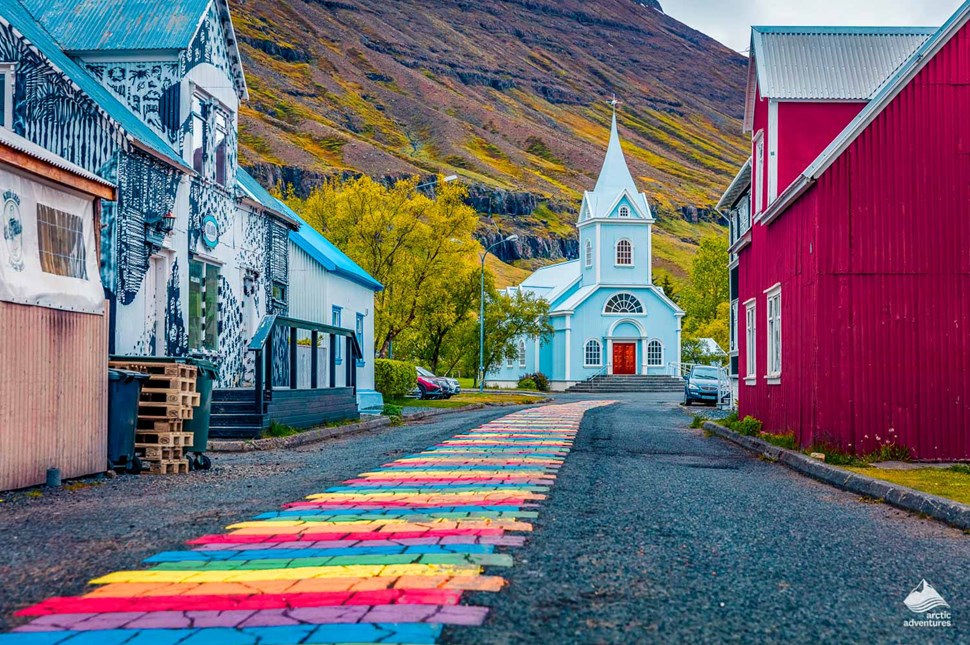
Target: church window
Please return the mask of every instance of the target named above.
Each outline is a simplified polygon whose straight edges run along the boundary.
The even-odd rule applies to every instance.
[[[519,340],[517,346],[517,353],[518,363],[519,367],[523,368],[527,366],[526,357],[526,344],[524,340]]]
[[[626,206],[621,206],[619,210],[619,217],[624,218],[626,218],[630,217],[630,209]]]
[[[585,247],[585,266],[590,269],[593,265],[593,247],[591,241],[587,240]]]
[[[644,309],[642,303],[634,296],[628,293],[619,293],[610,298],[605,307],[604,313],[609,314],[644,314]]]
[[[207,127],[207,105],[203,96],[197,93],[192,96],[192,114],[191,118],[192,128],[191,134],[192,156],[192,164],[195,171],[200,174],[204,174],[205,170],[205,155],[206,151],[205,138]]]
[[[616,266],[633,266],[633,250],[632,243],[628,240],[619,240],[616,246]]]
[[[601,342],[595,339],[590,339],[585,346],[585,358],[584,363],[585,367],[602,367],[602,347]]]
[[[647,352],[647,358],[648,366],[655,367],[663,365],[663,347],[660,341],[656,340],[652,340],[648,343]]]

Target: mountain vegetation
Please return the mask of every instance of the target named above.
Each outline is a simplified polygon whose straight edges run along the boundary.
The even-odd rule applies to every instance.
[[[246,67],[251,99],[241,110],[240,159],[265,185],[288,185],[302,198],[330,177],[349,179],[363,174],[382,180],[457,174],[468,187],[466,202],[479,214],[474,235],[483,242],[515,232],[521,241],[500,251],[502,259],[526,267],[577,255],[575,218],[582,192],[594,185],[607,143],[610,111],[607,100],[615,93],[620,101],[620,124],[631,169],[660,216],[655,243],[656,268],[679,284],[686,282],[692,256],[703,237],[722,232],[710,208],[746,155],[740,125],[746,59],[665,15],[657,0],[426,0],[241,0],[234,6],[236,30]],[[507,268],[505,278],[514,282],[523,275]]]

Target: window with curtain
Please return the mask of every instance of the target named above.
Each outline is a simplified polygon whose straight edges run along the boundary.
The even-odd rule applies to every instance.
[[[225,185],[228,178],[228,139],[229,131],[228,118],[224,111],[216,109],[215,114],[214,143],[215,169],[215,181],[221,185]]]
[[[207,127],[206,122],[208,107],[203,97],[199,94],[193,94],[191,106],[191,129],[192,163],[193,168],[197,173],[205,175],[205,159],[206,147],[205,142]]]
[[[81,217],[41,204],[37,204],[37,222],[39,251],[41,267],[44,272],[60,276],[87,280],[86,259],[86,250],[84,245],[83,224]]]
[[[597,340],[593,339],[588,341],[585,346],[584,359],[584,367],[602,367],[602,344]]]
[[[647,350],[647,360],[648,366],[655,367],[663,365],[663,347],[660,341],[656,340],[652,340],[648,343]]]
[[[633,250],[632,243],[628,240],[619,240],[616,246],[616,265],[621,266],[633,266]]]

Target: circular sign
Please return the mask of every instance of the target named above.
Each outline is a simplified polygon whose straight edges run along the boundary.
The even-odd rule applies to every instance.
[[[209,215],[204,218],[202,222],[202,240],[206,247],[211,250],[215,248],[219,242],[220,232],[219,225],[217,221],[213,216]]]

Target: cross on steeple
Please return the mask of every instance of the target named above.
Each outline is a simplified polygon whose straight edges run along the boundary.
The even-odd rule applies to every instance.
[[[612,106],[614,114],[616,113],[616,109],[620,102],[618,101],[615,93],[612,93],[612,98],[608,103]]]

